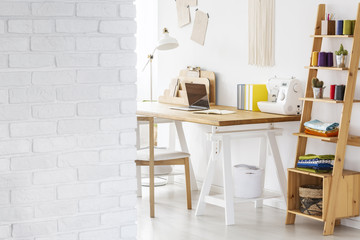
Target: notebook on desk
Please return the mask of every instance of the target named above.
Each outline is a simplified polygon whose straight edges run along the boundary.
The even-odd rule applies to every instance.
[[[187,96],[189,106],[187,107],[170,107],[170,109],[180,110],[187,111],[193,111],[206,110],[210,108],[208,97],[205,85],[204,84],[186,83],[185,84],[185,85]]]

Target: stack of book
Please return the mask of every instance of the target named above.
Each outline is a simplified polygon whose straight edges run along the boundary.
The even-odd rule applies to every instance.
[[[268,101],[268,92],[266,86],[266,84],[238,84],[237,87],[237,94],[238,98],[237,105],[237,109],[241,110],[260,111],[258,107],[257,102],[262,101]]]

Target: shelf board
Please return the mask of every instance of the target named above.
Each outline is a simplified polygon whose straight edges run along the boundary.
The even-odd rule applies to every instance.
[[[305,171],[295,168],[289,168],[288,171],[298,173],[305,175],[307,175],[317,177],[323,178],[326,177],[331,177],[332,175],[332,173],[316,173]],[[360,172],[349,170],[344,169],[342,174],[343,176],[354,175],[360,174]]]
[[[348,68],[332,67],[323,67],[309,66],[305,66],[306,69],[316,69],[327,70],[342,71],[346,71],[350,69]]]
[[[332,103],[344,103],[344,101],[331,99],[329,98],[324,98],[320,99],[310,98],[305,97],[303,98],[299,98],[300,100],[307,101],[319,102]],[[360,102],[360,100],[359,99],[355,99],[353,100],[354,104],[356,102]]]
[[[288,212],[294,214],[302,216],[313,219],[319,221],[323,221],[322,216],[318,216],[308,215],[303,213],[298,210],[288,210]]]
[[[301,137],[313,138],[318,139],[325,141],[332,142],[337,142],[337,137],[325,137],[319,136],[303,133],[293,133],[293,135]]]
[[[303,137],[319,139],[323,141],[328,142],[337,143],[338,139],[338,137],[325,137],[319,136],[303,133],[293,133],[293,135]],[[360,136],[350,135],[349,134],[347,145],[355,146],[360,147]]]
[[[319,38],[352,38],[355,36],[351,35],[310,35],[310,37]]]
[[[360,136],[350,135],[349,134],[348,139],[347,145],[356,146],[360,147]],[[329,140],[321,140],[323,141],[335,143],[337,143],[337,138],[332,138]]]

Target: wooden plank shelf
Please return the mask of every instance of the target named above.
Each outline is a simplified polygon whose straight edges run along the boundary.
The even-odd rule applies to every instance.
[[[352,38],[355,36],[351,35],[310,35],[310,37],[317,38]]]
[[[331,99],[329,98],[316,99],[314,98],[309,98],[303,97],[305,98],[299,98],[300,100],[307,101],[319,102],[332,103],[344,103],[344,101]],[[356,103],[360,102],[360,100],[358,99],[354,99],[353,102]]]
[[[321,178],[330,177],[332,176],[332,173],[316,173],[304,171],[296,168],[289,168],[288,171],[305,175],[317,177]],[[355,175],[360,174],[360,173],[356,171],[348,170],[344,169],[342,175],[344,176]]]
[[[350,69],[348,68],[332,67],[325,67],[309,66],[305,66],[306,69],[314,69],[323,70],[327,70],[342,71],[346,71]]]
[[[337,142],[337,137],[327,137],[319,136],[303,133],[293,133],[293,135],[301,137],[313,138],[322,140],[323,141],[333,142]]]
[[[348,68],[332,67],[325,67],[309,66],[305,66],[306,69],[312,69],[323,70],[327,70],[342,71],[347,71],[350,69]],[[360,69],[359,67],[358,70]]]
[[[303,213],[298,210],[288,210],[289,213],[290,211],[290,213],[302,216],[316,220],[323,222],[324,220],[323,221],[322,216],[318,216],[308,215]]]
[[[325,137],[319,136],[303,133],[294,133],[292,134],[296,136],[303,137],[319,139],[322,141],[334,143],[337,143],[338,139],[338,137]],[[350,135],[348,137],[347,145],[355,146],[360,147],[360,136]]]
[[[347,145],[355,146],[360,147],[360,136],[349,135],[348,138]],[[335,143],[337,143],[337,138],[333,138],[329,140],[321,140],[323,141]]]

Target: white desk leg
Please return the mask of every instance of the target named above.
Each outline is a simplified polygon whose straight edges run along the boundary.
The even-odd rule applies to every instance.
[[[225,219],[226,225],[232,225],[235,223],[234,218],[234,201],[232,172],[231,151],[230,140],[230,136],[223,136],[222,149],[223,171],[224,192],[225,210]]]
[[[188,147],[186,141],[185,135],[183,129],[182,122],[180,121],[175,121],[175,124],[181,148],[182,151],[185,152],[189,153]],[[190,174],[191,188],[193,190],[198,190],[198,189],[195,176],[192,165],[191,157],[190,156],[189,161]]]
[[[286,181],[286,177],[281,159],[274,132],[268,132],[267,134],[269,141],[270,148],[272,153],[276,167],[278,180],[280,185],[281,189],[285,202],[286,202],[287,198]]]
[[[205,208],[206,204],[204,200],[206,198],[204,197],[209,195],[213,178],[214,174],[215,166],[215,164],[219,156],[219,140],[212,140],[212,145],[211,152],[209,160],[205,177],[202,186],[197,206],[195,214],[196,216],[203,215]]]
[[[267,140],[265,136],[263,137],[261,137],[260,142],[259,162],[259,168],[264,170],[264,173],[262,177],[262,189],[264,189],[265,175],[266,164],[267,150]],[[255,201],[255,208],[259,208],[263,207],[263,200],[259,200]]]

